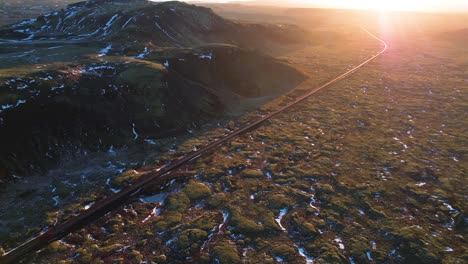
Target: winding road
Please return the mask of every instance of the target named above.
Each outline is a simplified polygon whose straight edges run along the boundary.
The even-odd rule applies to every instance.
[[[174,161],[162,167],[150,171],[141,176],[136,182],[116,194],[97,202],[88,210],[72,218],[65,222],[52,227],[47,231],[29,240],[16,248],[13,249],[0,257],[0,263],[18,263],[26,255],[45,247],[52,242],[58,240],[75,231],[85,226],[125,202],[129,197],[135,196],[149,184],[162,186],[168,181],[181,175],[174,172],[174,171],[187,163],[197,159],[208,152],[238,136],[257,127],[266,121],[300,103],[312,95],[321,90],[349,76],[387,51],[388,46],[386,42],[371,33],[362,27],[361,29],[382,44],[382,50],[363,62],[346,72],[322,85],[311,90],[285,106],[270,113],[257,120],[247,124],[233,131],[224,137],[219,139],[192,153]]]

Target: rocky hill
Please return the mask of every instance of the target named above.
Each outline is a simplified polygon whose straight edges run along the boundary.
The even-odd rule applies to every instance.
[[[112,146],[119,146],[182,133],[193,127],[237,110],[245,101],[271,98],[296,86],[304,77],[301,73],[281,62],[259,52],[266,43],[280,45],[302,43],[304,34],[297,27],[244,24],[223,19],[209,9],[178,2],[155,3],[141,0],[124,1],[94,0],[70,5],[66,9],[0,28],[0,178],[0,182],[11,178],[12,174],[26,174],[48,168],[64,157],[72,157],[88,151],[106,151]]]
[[[123,42],[150,41],[157,46],[173,46],[177,47],[197,45],[215,42],[245,45],[263,42],[267,39],[278,41],[296,41],[304,35],[303,31],[294,26],[280,25],[243,24],[227,20],[215,14],[211,9],[178,2],[166,2],[158,3],[145,0],[132,0],[128,1],[116,0],[95,0],[70,4],[67,8],[29,20],[23,21],[3,29],[0,34],[7,38],[21,40],[41,40],[50,39],[114,41]]]

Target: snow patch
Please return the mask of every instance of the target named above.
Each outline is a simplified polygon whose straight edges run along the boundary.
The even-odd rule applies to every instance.
[[[19,100],[15,105],[7,104],[8,105],[3,105],[0,107],[1,109],[0,108],[0,113],[3,112],[3,111],[8,109],[17,107],[22,104],[26,103],[26,100]]]
[[[131,18],[127,20],[121,28],[122,29],[126,27],[131,21],[132,20],[134,20],[134,17],[131,17]]]
[[[137,140],[139,137],[138,133],[137,133],[135,128],[135,124],[133,122],[132,127],[132,132],[134,136],[134,140]]]
[[[151,139],[144,139],[145,142],[151,145],[156,145],[157,144],[156,141],[155,141]]]
[[[273,178],[273,174],[269,171],[265,169],[264,172],[264,174],[267,178],[272,179]]]
[[[112,44],[109,44],[108,46],[101,50],[99,55],[97,56],[100,57],[107,55],[107,53],[111,50],[112,46]]]
[[[145,47],[143,53],[140,54],[135,57],[135,58],[139,59],[143,59],[149,52],[147,48],[148,47]]]
[[[116,14],[115,15],[111,17],[111,19],[107,22],[105,27],[103,29],[105,33],[103,34],[105,35],[108,33],[106,32],[113,23],[119,16],[120,15]]]
[[[19,90],[23,90],[27,88],[28,86],[29,85],[25,84],[16,88]]]
[[[89,203],[84,206],[84,210],[88,210],[89,209],[93,206],[95,202],[90,202],[92,203]]]
[[[17,27],[22,26],[29,25],[35,22],[36,22],[37,19],[35,18],[27,20],[26,20],[14,25],[13,27]]]
[[[306,264],[313,264],[315,260],[314,259],[314,258],[309,256],[305,253],[305,249],[301,247],[300,247],[296,244],[293,245],[298,249],[299,253],[299,255],[303,257],[306,261]]]
[[[59,202],[59,196],[55,196],[51,199],[54,201],[54,206],[57,206]]]
[[[287,213],[288,209],[286,208],[282,209],[281,208],[279,216],[275,220],[278,224],[280,226],[281,230],[286,231],[286,229],[282,226],[281,221],[285,214]]]
[[[345,248],[345,247],[341,238],[338,237],[333,240],[338,244],[338,245],[341,250],[344,250]]]
[[[223,218],[223,222],[218,226],[218,230],[222,230],[220,229],[226,224],[227,220],[229,217],[229,212],[225,211],[222,211]]]
[[[213,56],[212,57],[212,52],[211,52],[207,54],[202,54],[197,56],[202,59],[206,59],[211,60]]]
[[[54,91],[58,89],[65,89],[63,88],[65,87],[63,83],[61,86],[57,86],[51,87],[51,91]]]

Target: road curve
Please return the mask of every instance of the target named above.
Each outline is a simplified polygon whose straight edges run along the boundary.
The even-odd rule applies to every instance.
[[[162,167],[150,171],[141,176],[136,182],[116,194],[97,202],[88,210],[74,217],[63,223],[57,225],[45,232],[31,239],[1,256],[0,257],[0,263],[20,263],[21,258],[29,253],[34,252],[46,246],[50,243],[60,239],[92,222],[121,204],[128,198],[136,195],[146,186],[150,183],[163,185],[168,180],[178,176],[171,174],[174,170],[189,162],[197,159],[204,154],[237,136],[251,130],[266,121],[305,100],[312,95],[321,90],[349,76],[387,51],[388,46],[386,42],[371,33],[365,29],[360,28],[383,45],[382,50],[360,64],[337,77],[322,85],[311,90],[285,106],[268,114],[257,120],[247,124],[239,128],[222,138],[214,141],[202,148]]]

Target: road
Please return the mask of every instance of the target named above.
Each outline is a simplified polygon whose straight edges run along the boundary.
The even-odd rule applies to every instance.
[[[45,232],[29,240],[18,247],[13,249],[0,257],[0,263],[17,263],[25,255],[45,247],[52,242],[58,240],[75,231],[83,227],[125,202],[127,198],[139,194],[150,182],[153,186],[156,184],[162,185],[173,178],[181,176],[178,174],[173,174],[175,170],[179,168],[187,163],[197,159],[205,154],[236,137],[253,129],[259,126],[266,121],[300,103],[319,91],[347,77],[371,62],[387,51],[388,47],[387,43],[370,32],[363,28],[360,29],[364,31],[382,44],[382,50],[372,56],[368,59],[344,73],[322,85],[311,90],[285,106],[270,113],[257,120],[240,127],[224,137],[214,141],[206,146],[190,154],[172,162],[164,166],[150,171],[141,176],[136,182],[116,194],[95,203],[91,208],[77,216],[73,217],[67,221],[57,225]]]

